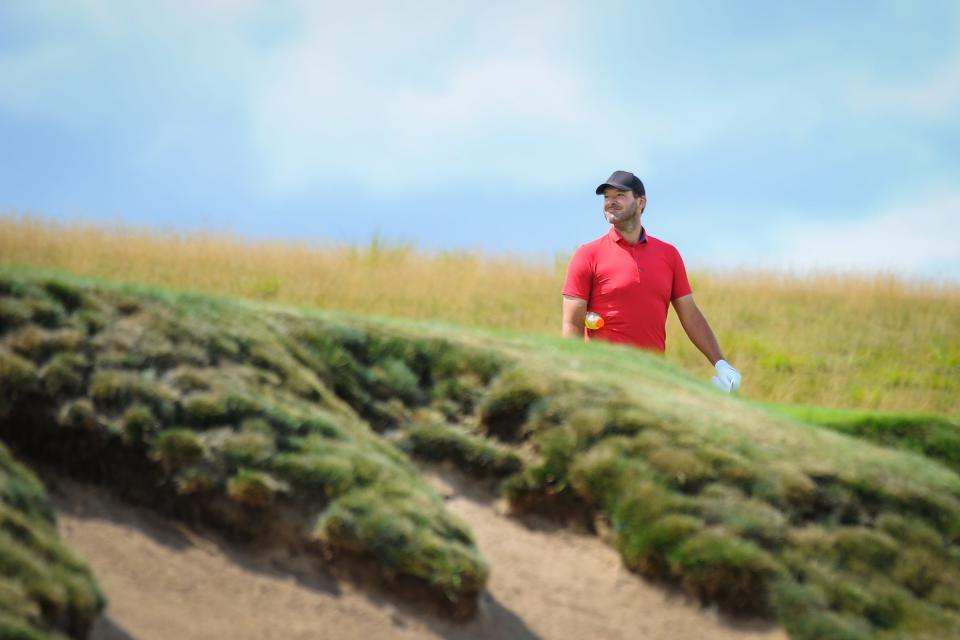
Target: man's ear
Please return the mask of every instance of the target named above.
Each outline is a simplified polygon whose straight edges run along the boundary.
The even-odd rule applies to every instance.
[[[645,195],[641,195],[638,199],[640,204],[641,212],[642,213],[646,206],[646,197]]]

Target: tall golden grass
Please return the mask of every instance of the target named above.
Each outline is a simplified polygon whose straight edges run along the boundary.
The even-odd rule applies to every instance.
[[[58,223],[33,217],[0,215],[0,263],[28,265],[110,279],[369,314],[439,320],[460,324],[544,333],[559,332],[560,293],[566,260],[543,263],[463,252],[433,253],[373,241],[365,247],[327,246],[272,242],[248,242],[228,235],[182,234],[130,228],[113,229],[84,223]],[[960,414],[960,286],[904,280],[888,275],[867,276],[837,274],[793,275],[764,272],[690,273],[697,300],[717,334],[728,358],[744,375],[743,395],[754,399],[841,407]],[[673,313],[668,323],[667,357],[706,379],[712,368],[684,337]]]

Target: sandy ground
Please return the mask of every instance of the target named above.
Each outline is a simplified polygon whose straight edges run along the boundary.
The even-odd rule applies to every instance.
[[[89,487],[60,479],[49,490],[58,512],[61,534],[69,545],[91,565],[109,599],[107,613],[94,629],[94,640],[157,639],[378,639],[449,638],[454,640],[493,639],[574,639],[593,638],[651,640],[786,640],[784,633],[764,623],[731,622],[648,583],[623,569],[616,553],[595,536],[573,532],[545,522],[521,521],[505,516],[503,504],[467,480],[434,470],[427,475],[453,511],[469,524],[493,570],[486,594],[482,595],[478,615],[467,623],[454,623],[405,603],[310,570],[299,577],[276,569],[269,558],[209,534],[200,534],[152,512],[119,502]]]

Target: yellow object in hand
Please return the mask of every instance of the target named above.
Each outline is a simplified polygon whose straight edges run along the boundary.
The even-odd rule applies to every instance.
[[[602,328],[604,325],[604,319],[598,314],[594,312],[588,312],[585,317],[584,324],[587,329],[592,330],[596,330]]]

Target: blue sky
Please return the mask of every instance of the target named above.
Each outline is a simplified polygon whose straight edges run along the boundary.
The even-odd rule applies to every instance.
[[[689,266],[882,270],[908,276],[960,280],[960,2],[564,2],[322,2],[205,0],[158,2],[8,0],[0,4],[0,211],[183,231],[226,231],[243,237],[365,244],[374,236],[431,250],[466,249],[553,259],[606,231],[595,187],[614,169],[633,169],[648,186],[647,230],[679,247]]]

